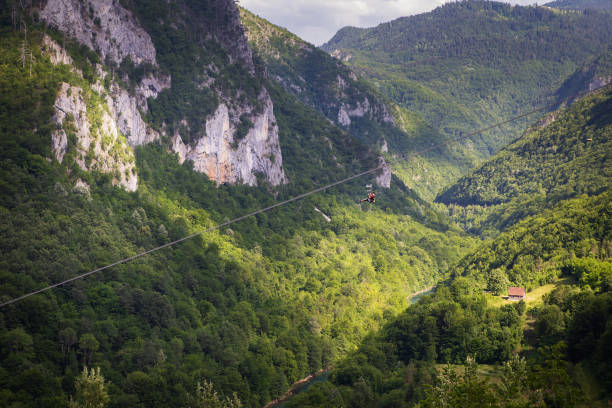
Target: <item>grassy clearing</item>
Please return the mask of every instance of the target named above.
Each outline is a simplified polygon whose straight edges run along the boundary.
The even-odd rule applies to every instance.
[[[569,278],[564,278],[552,283],[537,287],[531,291],[527,292],[524,300],[528,308],[534,307],[543,303],[543,296],[551,292],[556,288],[562,285],[572,284],[574,282]],[[510,304],[512,301],[507,300],[505,295],[503,296],[497,296],[491,293],[485,293],[485,297],[487,300],[487,304],[492,307],[500,307],[506,304]]]

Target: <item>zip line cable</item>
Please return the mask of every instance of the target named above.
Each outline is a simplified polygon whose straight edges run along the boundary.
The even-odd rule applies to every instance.
[[[382,169],[382,166],[379,166],[307,192],[286,200],[238,217],[201,231],[186,236],[176,240],[109,264],[60,282],[50,285],[46,287],[23,295],[0,304],[0,308],[7,306],[32,296],[55,288],[86,277],[121,264],[126,263],[149,254],[204,234],[210,232],[217,230],[229,225],[287,204],[301,200],[309,196],[372,173]],[[589,93],[595,92],[609,85],[603,85],[592,90],[584,91],[566,98],[560,102],[551,103],[514,117],[508,119],[459,137],[450,140],[409,155],[401,155],[407,160],[423,154],[440,147],[448,145],[504,125],[562,103]]]
[[[346,178],[310,191],[286,200],[258,210],[249,213],[204,230],[151,249],[104,266],[66,280],[32,292],[10,300],[0,304],[0,308],[22,300],[26,298],[49,290],[66,284],[118,265],[123,264],[146,255],[177,244],[195,237],[221,228],[258,214],[263,213],[292,202],[298,201],[309,196],[371,173],[378,171],[383,167],[379,166],[378,167],[356,174]]]

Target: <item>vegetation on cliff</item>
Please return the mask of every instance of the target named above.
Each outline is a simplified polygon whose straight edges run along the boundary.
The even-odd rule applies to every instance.
[[[361,208],[356,203],[368,178],[214,232],[2,309],[0,313],[0,406],[56,407],[81,402],[80,374],[84,367],[99,367],[111,407],[136,406],[182,407],[199,398],[230,397],[235,393],[246,406],[259,406],[283,393],[292,382],[328,365],[357,346],[364,334],[380,326],[385,318],[406,307],[408,294],[431,283],[476,243],[395,179],[392,188],[383,192],[381,205]],[[100,62],[91,51],[66,41],[69,53],[83,73],[82,79],[66,65],[53,65],[40,50],[43,29],[55,36],[52,30],[30,20],[26,45],[33,55],[24,68],[18,58],[24,34],[13,30],[3,9],[0,36],[0,100],[1,224],[0,299],[6,300],[162,244],[346,176],[377,166],[377,157],[357,141],[273,83],[268,85],[274,101],[287,174],[292,183],[273,192],[266,187],[218,186],[169,153],[164,142],[140,146],[135,153],[140,182],[137,193],[129,193],[113,185],[111,175],[81,171],[68,154],[61,164],[54,160],[51,148],[53,105],[60,81],[76,81],[89,88],[97,78],[93,64]],[[315,206],[331,218],[330,223],[314,210]],[[201,388],[212,382],[214,390]]]

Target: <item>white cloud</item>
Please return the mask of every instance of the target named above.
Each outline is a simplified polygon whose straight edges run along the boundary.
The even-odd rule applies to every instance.
[[[313,44],[320,45],[332,38],[339,29],[345,26],[370,27],[401,17],[429,11],[450,0],[241,0],[240,4],[245,8],[277,25],[284,27]],[[505,0],[514,4],[531,4],[536,0]]]

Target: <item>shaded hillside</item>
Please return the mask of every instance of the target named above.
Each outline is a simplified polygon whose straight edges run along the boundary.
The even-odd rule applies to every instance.
[[[612,91],[609,89],[583,99],[564,111],[555,112],[545,119],[544,124],[532,127],[526,134],[503,150],[492,159],[439,195],[438,201],[448,204],[471,205],[491,205],[506,203],[523,195],[531,195],[541,193],[545,195],[563,195],[568,196],[586,193],[595,193],[608,187],[612,177],[611,170],[612,126]]]
[[[158,65],[104,61],[90,48],[37,21],[35,12],[20,14],[28,31],[12,26],[10,9],[0,9],[0,253],[0,300],[5,301],[215,225],[380,164],[377,154],[250,68],[224,45],[226,40],[242,32],[237,28],[211,32],[201,43],[185,34],[206,33],[219,20],[235,21],[230,3],[185,1],[165,15],[166,3],[126,4],[151,35]],[[75,392],[75,379],[85,366],[101,368],[112,407],[183,407],[195,402],[197,382],[210,381],[221,396],[236,393],[246,406],[259,406],[281,394],[297,379],[328,365],[355,347],[366,333],[382,325],[383,317],[406,307],[408,294],[432,283],[476,243],[394,178],[376,206],[357,206],[365,182],[375,184],[375,174],[283,208],[251,218],[118,267],[0,309],[0,406],[47,407],[66,406]],[[272,185],[258,174],[257,186],[219,184],[194,169],[194,161],[179,162],[180,154],[172,151],[173,131],[203,139],[207,112],[215,111],[215,104],[256,105],[260,89],[244,89],[249,82],[265,89],[273,106],[288,184]],[[130,122],[159,133],[157,138],[133,145],[137,129],[128,134],[116,129]],[[204,4],[221,6],[198,9],[208,17],[193,27],[184,10]],[[214,73],[216,87],[192,88],[189,81]],[[151,71],[160,78],[169,74],[173,80],[153,94]],[[138,176],[137,189],[129,189],[121,182]],[[91,23],[100,37],[95,13],[101,2],[96,1]],[[197,58],[213,64],[203,73]],[[157,17],[178,18],[173,25]],[[20,58],[24,48],[29,54],[26,62]],[[146,106],[135,99],[146,94]],[[314,207],[332,219],[329,223]],[[112,167],[119,162],[132,167]]]
[[[319,111],[336,124],[367,145],[385,154],[391,161],[394,173],[405,183],[427,199],[433,199],[440,188],[469,168],[472,161],[462,150],[452,147],[445,147],[408,161],[396,158],[407,152],[421,150],[444,141],[444,137],[439,130],[429,124],[418,114],[409,111],[379,94],[368,81],[359,78],[344,64],[284,29],[276,26],[242,8],[241,17],[250,43],[257,57],[261,58],[269,77],[303,102]]]
[[[556,97],[565,104],[573,102],[576,98],[572,98],[574,95],[584,93],[606,85],[612,82],[612,51],[603,54],[586,63],[584,66],[576,70],[560,87],[556,93]],[[570,101],[566,101],[569,97]]]
[[[401,106],[423,115],[427,122],[448,137],[458,136],[502,120],[550,101],[562,82],[587,60],[601,54],[612,42],[612,16],[608,13],[594,12],[587,15],[579,13],[558,13],[542,7],[521,7],[495,2],[466,1],[449,3],[429,13],[398,19],[369,29],[343,28],[322,48],[346,63],[360,76],[370,79],[380,92]],[[532,119],[526,119],[476,137],[461,144],[464,153],[474,163],[491,155],[513,139]]]
[[[612,156],[612,91],[608,88],[583,99],[564,109],[549,115],[542,124],[530,128],[526,134],[468,176],[461,179],[438,196],[437,201],[449,204],[457,204],[468,208],[462,209],[453,206],[452,211],[458,214],[471,211],[469,205],[486,206],[501,204],[488,209],[475,230],[491,227],[502,230],[523,218],[538,213],[543,208],[549,208],[564,199],[583,194],[597,194],[609,188],[612,178],[611,168]]]
[[[610,359],[607,352],[610,337],[612,264],[608,261],[612,255],[612,221],[610,208],[611,194],[609,190],[599,195],[566,200],[554,207],[513,226],[454,265],[452,278],[439,285],[434,294],[422,297],[377,332],[367,337],[356,351],[335,366],[327,382],[316,385],[289,401],[288,406],[326,407],[331,400],[335,407],[412,407],[419,403],[421,407],[474,406],[517,407],[551,406],[568,407],[604,407],[610,395]],[[500,299],[491,305],[492,295],[483,291],[504,295],[509,285],[520,285],[532,289],[563,276],[578,285],[562,284],[527,311],[525,302],[506,302]]]

